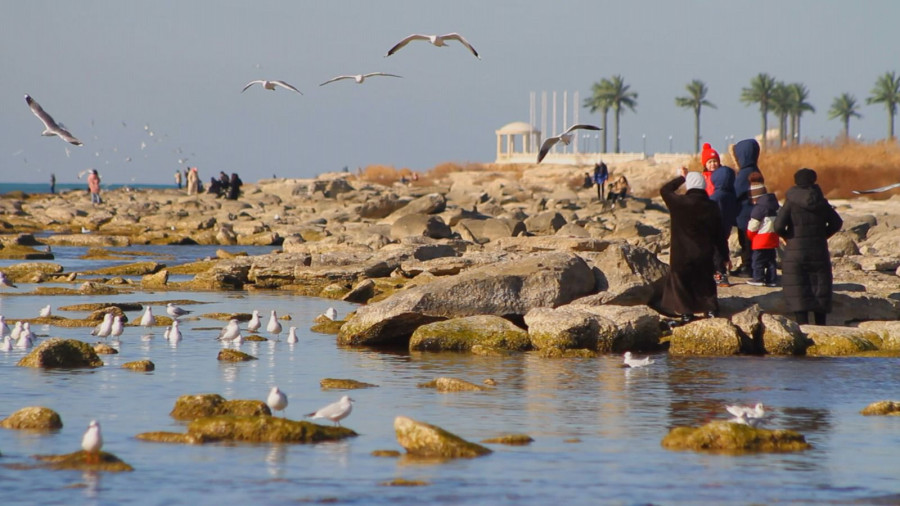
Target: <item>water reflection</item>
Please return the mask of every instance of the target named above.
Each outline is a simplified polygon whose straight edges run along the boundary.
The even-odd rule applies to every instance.
[[[287,455],[287,445],[275,444],[270,446],[265,456],[266,468],[269,475],[274,478],[280,478],[284,476],[285,472],[285,463]]]

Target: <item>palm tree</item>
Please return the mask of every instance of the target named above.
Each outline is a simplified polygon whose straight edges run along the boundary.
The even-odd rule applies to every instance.
[[[801,117],[804,112],[815,112],[815,108],[806,101],[808,97],[809,93],[808,89],[801,83],[790,83],[788,87],[790,98],[790,105],[791,137],[793,145],[799,143],[801,138],[800,125]]]
[[[844,124],[843,131],[843,137],[846,139],[849,135],[849,121],[851,117],[862,118],[858,111],[858,105],[854,96],[848,93],[844,93],[840,96],[835,98],[829,111],[828,119],[841,118]]]
[[[695,78],[685,87],[689,95],[685,97],[676,97],[675,102],[678,107],[688,108],[694,110],[695,120],[695,152],[700,152],[700,123],[701,107],[706,106],[716,108],[716,106],[705,98],[707,94],[708,89],[704,82]]]
[[[601,127],[602,144],[601,149],[603,153],[607,152],[607,118],[611,103],[608,98],[611,84],[609,80],[604,78],[601,82],[592,84],[592,96],[584,100],[583,106],[590,109],[590,112],[600,111],[602,116]]]
[[[871,91],[872,96],[866,99],[867,104],[884,103],[889,115],[888,132],[888,139],[894,139],[894,117],[897,112],[897,106],[900,101],[900,78],[893,72],[887,72],[876,80],[875,86]]]
[[[790,109],[790,93],[787,86],[784,82],[780,81],[775,84],[770,99],[770,107],[772,111],[778,118],[778,125],[780,146],[785,146],[787,135],[787,121]]]
[[[749,105],[758,103],[762,119],[762,141],[761,145],[764,150],[766,146],[767,116],[769,109],[769,104],[775,85],[775,79],[765,73],[760,73],[751,80],[750,87],[742,89],[740,101]]]
[[[623,107],[630,109],[634,112],[637,103],[638,93],[633,91],[629,91],[630,85],[625,84],[623,78],[619,75],[614,75],[609,82],[609,88],[607,97],[614,112],[615,126],[615,152],[620,153],[620,116],[623,111]]]

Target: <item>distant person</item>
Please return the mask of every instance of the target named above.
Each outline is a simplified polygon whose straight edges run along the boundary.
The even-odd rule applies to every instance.
[[[786,242],[782,263],[782,285],[787,309],[794,313],[796,322],[801,325],[809,323],[809,311],[813,312],[815,325],[826,325],[826,314],[832,310],[833,273],[827,239],[842,228],[842,219],[829,203],[817,183],[817,174],[813,169],[803,168],[794,173],[795,186],[787,190],[783,207],[778,211],[773,228]]]
[[[756,286],[776,287],[777,273],[777,249],[779,245],[779,237],[775,230],[775,220],[780,206],[775,195],[769,192],[762,181],[752,181],[757,174],[751,174],[750,199],[754,206],[748,223],[747,234],[751,243],[752,253],[752,279],[746,283]]]
[[[745,139],[737,143],[734,147],[734,156],[739,169],[735,179],[735,190],[738,206],[738,213],[736,219],[736,225],[738,229],[738,239],[741,249],[741,266],[731,273],[736,276],[752,277],[752,251],[750,242],[747,236],[747,229],[751,211],[753,206],[749,199],[750,175],[754,173],[763,174],[757,165],[761,148],[755,139]]]
[[[186,180],[187,191],[188,195],[198,194],[200,190],[199,176],[198,172],[197,167],[192,167],[188,172]]]
[[[221,184],[219,180],[215,177],[211,177],[209,186],[208,187],[206,193],[214,195],[217,197],[221,197],[223,192],[222,191]]]
[[[719,208],[722,223],[723,233],[727,240],[735,226],[738,209],[737,200],[734,187],[735,173],[731,168],[721,164],[718,155],[707,160],[703,178],[708,174],[713,190],[711,194],[709,185],[706,189],[712,201],[716,203]],[[726,261],[730,259],[730,252],[725,251],[729,254],[723,259],[717,255],[714,257],[715,275],[715,280],[718,286],[723,287],[730,286],[728,277],[729,269],[725,267]]]
[[[630,190],[630,186],[627,179],[624,174],[620,174],[612,179],[608,186],[607,200],[612,204],[614,204],[618,201],[624,206],[624,199]]]
[[[593,182],[597,185],[598,201],[603,202],[603,187],[609,176],[608,167],[604,162],[596,163],[595,165],[593,173]]]
[[[219,178],[220,183],[223,190],[223,192],[227,192],[228,187],[230,183],[229,177],[224,171],[220,171]]]
[[[593,185],[593,179],[591,175],[585,171],[582,184],[582,188],[587,189],[592,187]]]
[[[92,204],[102,204],[102,200],[100,194],[100,178],[98,173],[96,169],[91,169],[87,178],[90,195]]]
[[[174,174],[174,179],[178,189],[180,190],[182,187],[182,177],[181,172],[180,170],[176,170]]]
[[[51,194],[55,194],[55,190],[56,182],[55,174],[51,174],[50,181],[50,192]]]
[[[705,180],[701,173],[691,172],[682,167],[677,177],[662,186],[660,193],[670,212],[671,237],[669,271],[664,279],[663,292],[659,305],[662,311],[667,314],[680,316],[683,322],[692,321],[697,314],[711,317],[718,313],[717,287],[714,281],[714,256],[718,254],[722,258],[727,258],[727,240],[723,233],[718,207],[708,196],[705,189]],[[686,187],[686,191],[682,196],[675,192],[683,183]]]
[[[228,191],[226,198],[230,200],[237,200],[239,196],[241,191],[240,189],[243,184],[237,173],[232,173],[229,184]]]

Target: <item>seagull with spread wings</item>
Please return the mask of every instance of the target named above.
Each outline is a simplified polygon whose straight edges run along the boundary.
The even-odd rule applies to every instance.
[[[57,136],[69,143],[78,146],[83,146],[82,142],[76,138],[60,124],[59,124],[47,113],[43,109],[33,98],[26,94],[25,97],[26,102],[35,116],[44,124],[44,130],[41,135],[46,136]]]
[[[373,73],[350,75],[340,75],[335,77],[320,84],[322,86],[339,80],[350,79],[355,80],[357,84],[362,84],[366,78],[376,76],[386,76],[391,77],[402,78],[402,76],[397,75],[388,73],[380,72],[373,72]]]
[[[863,194],[878,193],[888,191],[895,188],[900,187],[900,183],[895,183],[877,188],[865,190],[853,190],[852,193],[857,194]]]
[[[577,129],[596,130],[601,130],[601,128],[593,125],[585,124],[577,124],[571,126],[563,133],[557,136],[549,137],[542,143],[537,159],[537,163],[541,162],[550,150],[557,142],[561,142],[565,145],[569,145],[573,137],[572,132]]]
[[[405,46],[410,42],[414,40],[425,40],[437,47],[441,47],[446,46],[446,41],[451,40],[457,40],[467,48],[476,58],[480,59],[480,57],[475,49],[467,40],[457,33],[450,33],[442,35],[434,35],[412,34],[401,40],[391,48],[385,56],[390,56]]]
[[[242,93],[255,84],[260,84],[264,89],[271,90],[275,90],[276,86],[280,86],[281,87],[298,93],[304,95],[297,88],[284,81],[278,80],[253,80],[246,84],[244,88],[242,89]]]

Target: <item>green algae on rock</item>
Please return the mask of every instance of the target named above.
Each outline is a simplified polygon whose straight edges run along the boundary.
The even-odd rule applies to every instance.
[[[401,486],[405,487],[422,486],[427,486],[431,484],[427,481],[421,480],[410,480],[401,478],[397,478],[392,480],[380,483],[379,486]]]
[[[189,421],[199,418],[221,415],[254,416],[271,415],[271,411],[263,401],[255,400],[227,400],[219,394],[200,394],[196,395],[183,395],[178,398],[173,409],[169,415],[176,419]]]
[[[8,429],[48,431],[61,429],[63,426],[60,415],[50,408],[35,406],[21,408],[0,422],[0,427]]]
[[[530,349],[532,344],[528,332],[518,327],[502,317],[491,315],[478,315],[456,318],[421,325],[413,332],[409,342],[409,349],[421,351],[469,351],[474,346],[479,345],[486,348],[517,351],[524,351]]]
[[[491,390],[484,386],[478,385],[461,379],[446,377],[440,377],[428,382],[418,384],[418,388],[434,388],[439,392],[482,391]]]
[[[358,435],[352,430],[344,427],[319,425],[309,422],[292,420],[269,416],[241,416],[221,415],[210,417],[201,418],[191,422],[188,427],[188,433],[196,437],[203,437],[213,441],[228,441],[290,443],[310,443],[326,441],[334,441]]]
[[[59,470],[102,471],[107,472],[129,472],[134,470],[131,466],[112,454],[107,452],[99,451],[99,461],[94,461],[95,457],[84,450],[62,455],[36,455],[35,458],[45,463],[37,467],[49,468]]]
[[[394,450],[373,450],[369,455],[376,457],[383,457],[396,458],[402,456],[401,452]]]
[[[217,360],[221,361],[238,362],[256,360],[258,358],[238,350],[228,349],[223,349],[218,353]]]
[[[108,267],[84,272],[85,275],[112,275],[110,276],[122,275],[141,276],[156,273],[165,267],[165,265],[152,261],[145,261]]]
[[[93,368],[105,365],[89,344],[73,339],[52,338],[43,342],[17,363],[18,366],[25,367],[58,368],[82,368],[86,367]]]
[[[808,449],[812,446],[807,443],[804,436],[796,432],[788,430],[769,430],[720,420],[711,422],[701,427],[677,427],[671,430],[663,439],[661,443],[663,447],[672,450],[687,450],[722,453],[779,452],[799,451]]]
[[[900,402],[896,401],[878,401],[867,406],[860,411],[861,414],[867,416],[879,415],[900,416]]]
[[[473,458],[493,453],[490,449],[475,443],[469,442],[439,427],[414,420],[404,416],[397,416],[394,422],[394,428],[398,442],[409,454],[417,457],[449,459],[454,458]]]
[[[320,382],[320,386],[322,390],[339,389],[357,389],[377,387],[379,386],[351,379],[345,379],[323,378]]]
[[[323,334],[336,335],[339,333],[341,326],[346,322],[342,320],[337,320],[333,321],[326,318],[318,319],[318,316],[315,324],[310,327],[310,331]]]
[[[155,365],[152,361],[148,360],[140,360],[136,361],[133,361],[122,364],[122,367],[128,369],[135,371],[142,372],[149,372],[155,370]]]
[[[528,445],[534,441],[531,437],[525,434],[511,434],[513,435],[508,435],[485,439],[481,441],[481,443],[490,444],[502,444],[516,446]]]
[[[138,439],[144,441],[166,443],[189,444],[202,444],[209,441],[205,437],[190,434],[161,431],[153,431],[139,434],[135,436]]]
[[[108,344],[103,342],[99,342],[93,345],[93,350],[99,355],[108,355],[117,354],[120,352]]]

